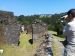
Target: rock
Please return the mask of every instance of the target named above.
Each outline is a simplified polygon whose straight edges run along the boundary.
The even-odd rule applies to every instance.
[[[0,54],[3,54],[4,50],[2,49],[0,49]]]

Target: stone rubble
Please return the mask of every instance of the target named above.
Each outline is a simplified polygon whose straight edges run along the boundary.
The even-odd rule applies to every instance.
[[[51,50],[52,44],[51,45],[52,38],[50,34],[48,34],[44,36],[45,39],[44,40],[40,45],[38,49],[36,50],[36,54],[33,56],[53,56],[52,49]]]

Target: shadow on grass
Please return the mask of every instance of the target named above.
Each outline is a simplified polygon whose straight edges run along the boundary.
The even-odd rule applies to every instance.
[[[68,44],[67,40],[63,40],[65,41],[59,41],[64,45],[62,46],[66,46]]]
[[[58,37],[64,38],[64,36],[63,35],[51,34]]]
[[[33,40],[31,39],[29,39],[29,43],[32,44],[33,44]]]
[[[57,34],[53,34],[51,35],[58,36]]]

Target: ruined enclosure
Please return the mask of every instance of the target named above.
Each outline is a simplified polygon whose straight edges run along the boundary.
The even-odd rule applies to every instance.
[[[4,29],[2,25],[0,25],[0,43],[4,43],[5,42],[4,39]]]
[[[44,35],[45,35],[46,31],[47,33],[47,28],[48,28],[46,23],[45,23],[40,20],[35,20],[32,24],[32,38],[34,43],[36,40]]]
[[[20,32],[20,26],[15,19],[13,12],[1,11],[0,12],[0,43],[4,43],[13,44],[17,44],[19,40]]]
[[[37,41],[40,37],[44,36],[47,31],[48,27],[48,25],[40,20],[36,19],[34,20],[33,20],[32,24],[27,26],[27,27],[26,29],[27,33],[32,33],[32,39],[33,43]]]

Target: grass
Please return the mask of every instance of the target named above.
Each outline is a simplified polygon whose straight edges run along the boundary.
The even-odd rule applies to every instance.
[[[62,51],[63,45],[58,41],[64,41],[64,38],[62,38],[54,35],[56,35],[56,32],[52,31],[48,31],[52,34],[53,38],[52,45],[53,56],[62,56]]]
[[[22,34],[21,32],[20,39],[20,46],[8,45],[6,44],[2,45],[4,44],[0,45],[0,49],[3,49],[4,51],[4,53],[2,54],[0,54],[0,56],[33,56],[33,55],[35,51],[34,50],[34,46],[32,45],[28,42],[29,40],[30,38],[31,40],[31,34],[26,34],[23,32]]]
[[[20,43],[21,41],[20,46],[21,48],[32,49],[33,47],[34,46],[30,44],[29,41],[32,37],[31,34],[26,34],[22,33],[20,39]]]
[[[60,41],[64,41],[65,39],[63,35],[61,35],[57,36],[57,33],[54,31],[49,31],[52,35],[53,37]]]
[[[55,56],[62,56],[62,47],[60,46],[62,46],[57,40],[53,38],[52,46],[53,54]]]
[[[32,45],[28,42],[29,40],[29,38],[30,40],[32,36],[30,35],[32,34],[25,34],[25,32],[23,32],[22,34],[21,32],[20,39],[20,46],[9,45],[5,44],[3,45],[4,44],[0,45],[0,49],[3,49],[4,51],[4,53],[2,54],[0,54],[0,56],[33,56],[36,52],[37,47],[39,46],[40,42],[43,38],[42,39],[38,39],[40,40],[38,41]],[[57,41],[63,41],[64,39],[65,38],[61,38],[57,36],[55,36],[53,35],[52,47],[53,53],[54,56],[61,56],[61,52],[60,48],[61,50],[60,43]],[[52,34],[56,34],[56,32],[50,31],[48,31]]]
[[[62,56],[62,51],[63,45],[58,41],[64,41],[66,39],[61,36],[55,36],[57,33],[53,31],[50,31],[50,33],[51,33],[53,37],[52,46],[53,56]],[[54,36],[54,34],[55,34],[55,35]]]

